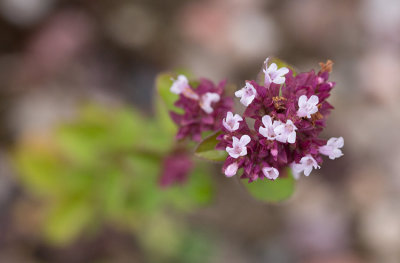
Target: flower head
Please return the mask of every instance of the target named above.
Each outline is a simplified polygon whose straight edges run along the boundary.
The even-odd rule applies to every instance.
[[[339,137],[339,138],[332,137],[327,141],[326,145],[322,146],[319,148],[319,152],[324,155],[329,156],[329,158],[333,160],[342,156],[344,155],[340,149],[341,148],[344,146],[344,141],[343,137]]]
[[[226,150],[228,153],[232,158],[236,158],[247,155],[247,149],[246,145],[251,141],[250,137],[247,135],[243,135],[240,139],[240,141],[237,137],[233,136],[232,138],[233,142],[232,143],[232,147],[226,147]]]
[[[233,119],[233,113],[229,113],[222,123],[224,128],[218,138],[217,149],[226,150],[229,154],[224,164],[223,172],[228,176],[236,174],[238,169],[243,168],[242,178],[248,179],[249,182],[259,179],[267,178],[273,180],[280,176],[286,176],[282,172],[288,167],[292,168],[294,177],[298,178],[303,172],[307,177],[313,169],[318,169],[322,163],[322,155],[327,155],[332,159],[343,155],[340,149],[343,145],[343,139],[333,137],[328,142],[318,137],[325,127],[327,117],[333,108],[327,101],[331,90],[336,84],[328,81],[329,71],[322,70],[317,73],[313,71],[296,74],[285,68],[278,69],[275,63],[264,69],[266,76],[266,82],[263,86],[254,81],[246,81],[246,86],[235,94],[246,108],[242,116],[242,121],[233,121],[228,126],[228,120]],[[241,142],[242,137],[246,136],[245,144]],[[254,123],[254,127],[249,127],[247,123]]]
[[[289,71],[289,69],[285,67],[278,69],[278,66],[274,63],[272,63],[268,68],[268,62],[269,58],[268,57],[265,61],[265,69],[263,69],[263,71],[265,75],[265,85],[267,88],[269,87],[271,83],[280,84],[278,85],[285,83],[285,77],[284,77]]]
[[[248,82],[246,82],[245,87],[235,92],[235,96],[241,98],[240,101],[246,107],[252,103],[257,94],[256,90],[252,84]]]
[[[230,112],[227,112],[226,118],[224,118],[222,123],[225,128],[226,129],[231,132],[238,130],[240,125],[239,122],[244,120],[243,119],[240,115],[237,114],[233,115],[233,113],[229,111]]]
[[[304,117],[311,118],[311,115],[319,111],[318,110],[317,104],[319,103],[319,99],[318,96],[314,95],[312,95],[308,100],[306,95],[301,95],[298,101],[299,110],[297,112],[297,116],[300,117]]]

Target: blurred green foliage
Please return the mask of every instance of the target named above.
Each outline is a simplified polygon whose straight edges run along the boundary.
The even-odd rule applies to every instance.
[[[169,121],[169,117],[158,114],[156,119],[145,118],[134,110],[122,107],[110,108],[97,105],[86,105],[74,120],[63,124],[45,136],[31,135],[20,141],[14,155],[15,163],[20,175],[20,179],[26,189],[42,200],[43,218],[42,227],[46,237],[52,243],[62,245],[70,242],[80,235],[94,233],[102,226],[108,224],[130,231],[139,236],[145,249],[149,249],[151,253],[175,259],[185,245],[196,242],[187,239],[196,238],[195,234],[179,233],[186,226],[177,223],[167,210],[188,212],[211,201],[213,193],[213,186],[209,176],[208,166],[198,165],[190,176],[186,184],[174,186],[167,189],[161,189],[158,184],[163,159],[174,147],[174,128]],[[163,246],[157,240],[147,241],[158,237],[162,239]],[[167,229],[159,225],[160,222],[166,225]],[[158,229],[155,234],[154,226]]]

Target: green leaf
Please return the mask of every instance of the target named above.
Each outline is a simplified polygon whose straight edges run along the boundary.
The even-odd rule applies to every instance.
[[[161,98],[165,106],[168,111],[173,111],[179,113],[183,113],[183,110],[174,106],[174,103],[178,100],[179,96],[179,95],[175,94],[170,91],[170,88],[173,82],[172,77],[173,79],[173,74],[163,73],[159,74],[156,80],[156,87],[158,94]]]
[[[195,155],[198,157],[208,160],[213,161],[224,161],[227,157],[227,152],[222,150],[216,150],[215,148],[219,141],[218,142],[217,138],[220,134],[220,132],[217,132],[206,138],[198,145],[195,151]]]
[[[288,176],[283,178],[279,178],[273,181],[267,179],[261,180],[257,180],[251,183],[243,182],[243,183],[248,191],[255,199],[263,201],[272,202],[277,202],[285,200],[289,198],[293,193],[295,189],[295,181],[291,173],[288,168]]]

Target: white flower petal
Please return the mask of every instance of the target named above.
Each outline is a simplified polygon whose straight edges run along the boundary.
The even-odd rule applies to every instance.
[[[261,126],[259,129],[259,133],[263,136],[267,138],[268,136],[268,129]]]
[[[271,180],[273,180],[277,179],[279,175],[279,172],[276,168],[272,167],[265,167],[261,169],[263,170],[262,171],[264,175],[264,176]]]
[[[330,138],[332,139],[328,140],[328,144],[330,140],[332,140],[330,144],[328,145],[331,145],[337,148],[342,148],[344,145],[344,141],[343,137],[338,137],[340,138]]]
[[[344,146],[344,141],[343,137],[339,137],[336,143],[336,147],[341,148]]]
[[[231,164],[225,169],[225,174],[227,177],[231,177],[235,175],[236,175],[238,168],[238,164],[235,162]]]
[[[277,120],[276,119],[273,123],[273,127],[274,129],[279,126],[283,124],[281,121]]]
[[[266,115],[262,117],[262,122],[267,129],[269,127],[272,126],[272,118],[268,115]]]
[[[183,75],[179,75],[177,79],[173,81],[173,83],[170,89],[171,92],[177,94],[181,94],[185,88],[189,85],[188,83],[188,79]]]
[[[255,95],[251,95],[251,96],[242,97],[240,101],[243,105],[247,107],[247,106],[251,104],[255,97]]]
[[[220,94],[208,92],[203,95],[202,96],[200,102],[200,106],[205,112],[209,114],[213,112],[213,108],[212,108],[211,104],[214,103],[218,102],[220,99]]]
[[[307,100],[307,96],[303,95],[299,97],[298,104],[299,108],[302,108],[306,106]]]
[[[270,72],[274,72],[278,70],[278,67],[276,63],[271,63],[269,67],[268,68],[269,73]]]
[[[247,135],[243,135],[240,140],[239,143],[239,145],[243,147],[247,145],[251,140],[249,136]]]
[[[306,166],[304,169],[304,174],[305,176],[309,176],[313,168],[311,167],[313,166]]]
[[[296,139],[296,132],[293,132],[289,134],[287,141],[292,144],[295,143]]]
[[[310,103],[310,104],[315,106],[319,103],[319,99],[318,96],[314,95],[313,95],[308,99],[308,103]]]
[[[293,162],[290,165],[294,179],[298,180],[300,177],[300,176],[304,169],[302,164],[297,163]]]
[[[285,128],[285,124],[281,123],[281,124],[275,127],[274,130],[276,134],[280,134],[284,133]]]
[[[277,70],[277,74],[280,76],[283,76],[287,74],[288,72],[289,74],[289,69],[285,67],[283,67]]]
[[[239,139],[237,137],[233,136],[232,138],[234,146],[235,145],[239,143]]]
[[[244,93],[244,88],[241,89],[235,92],[235,96],[238,97],[242,97]]]
[[[276,77],[272,82],[276,84],[280,84],[278,85],[285,83],[285,77]]]
[[[230,147],[226,147],[226,150],[231,157],[233,158],[237,158],[239,157],[239,153],[236,152],[234,148]]]
[[[241,148],[241,152],[240,152],[239,156],[243,156],[247,155],[247,147],[245,146]]]

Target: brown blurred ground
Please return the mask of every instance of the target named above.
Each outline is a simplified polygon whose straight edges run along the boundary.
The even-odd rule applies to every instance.
[[[214,236],[218,247],[212,262],[286,262],[317,263],[400,262],[400,135],[400,110],[398,104],[400,97],[400,2],[395,0],[336,1],[322,0],[275,1],[241,0],[175,1],[81,0],[3,0],[0,4],[0,227],[0,262],[99,262],[103,257],[115,262],[143,262],[141,252],[134,239],[127,234],[105,229],[95,241],[79,241],[69,247],[60,249],[51,248],[29,235],[29,225],[34,216],[16,221],[14,215],[24,192],[18,184],[9,159],[9,151],[22,134],[43,132],[56,122],[71,117],[81,101],[92,100],[109,103],[130,103],[150,114],[153,82],[157,72],[184,67],[196,75],[218,80],[225,78],[239,86],[256,75],[266,56],[276,56],[305,71],[318,66],[318,62],[332,59],[335,63],[332,79],[338,83],[330,100],[336,109],[329,120],[326,137],[341,136],[345,138],[344,157],[334,162],[327,160],[322,169],[299,181],[297,192],[289,201],[279,205],[262,205],[241,192],[235,181],[217,174],[218,194],[215,204],[189,216],[190,223]]]

